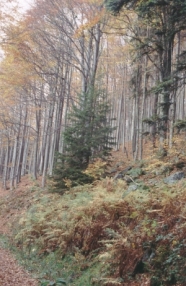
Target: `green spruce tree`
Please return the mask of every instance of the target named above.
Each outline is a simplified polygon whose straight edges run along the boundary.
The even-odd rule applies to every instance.
[[[73,106],[68,119],[69,124],[66,129],[63,135],[65,147],[64,153],[57,155],[56,163],[54,167],[52,181],[53,179],[53,189],[57,191],[62,191],[68,187],[92,182],[94,179],[83,172],[88,167],[89,162],[97,158],[105,159],[110,155],[111,147],[114,142],[114,138],[112,137],[113,127],[111,127],[108,117],[110,113],[110,106],[106,98],[105,92],[103,91],[93,89],[85,94],[80,94],[78,98],[78,104]]]

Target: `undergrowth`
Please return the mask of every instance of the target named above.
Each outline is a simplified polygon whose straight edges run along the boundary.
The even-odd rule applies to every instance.
[[[135,163],[130,171],[126,173],[126,178],[131,179],[136,188],[128,189],[128,180],[125,181],[125,173],[122,179],[104,178],[100,179],[100,174],[97,169],[90,166],[90,170],[97,180],[90,184],[71,188],[62,195],[56,193],[42,192],[38,188],[33,190],[31,203],[24,215],[22,214],[14,229],[13,239],[10,243],[20,260],[30,271],[34,273],[41,282],[41,286],[50,285],[64,285],[75,286],[104,285],[108,286],[117,285],[123,286],[146,285],[152,286],[171,285],[186,285],[186,183],[185,178],[171,185],[164,184],[164,177],[179,170],[184,171],[185,161],[184,152],[173,148],[166,158],[161,159],[155,155],[148,159]]]
[[[88,285],[86,286],[92,285],[91,282],[92,277],[99,277],[99,272],[100,266],[99,262],[88,259],[83,264],[79,264],[77,257],[70,254],[63,257],[59,251],[51,252],[46,255],[37,255],[37,247],[33,247],[26,252],[19,248],[14,245],[12,241],[8,239],[4,236],[0,236],[0,246],[4,248],[10,249],[22,266],[32,273],[34,278],[37,278],[40,282],[40,286],[56,285]],[[76,280],[75,284],[73,283],[74,279]]]
[[[151,286],[160,285],[186,285],[185,265],[186,259],[186,241],[185,236],[186,226],[185,222],[186,216],[186,206],[185,181],[178,182],[177,188],[163,184],[146,190],[140,188],[123,196],[127,191],[127,186],[125,181],[106,178],[93,185],[87,185],[73,188],[62,196],[55,194],[46,193],[35,199],[27,213],[19,220],[19,227],[16,231],[15,240],[17,246],[21,252],[28,256],[29,262],[36,257],[45,273],[41,278],[47,281],[54,281],[58,278],[64,279],[68,285],[142,285],[143,281],[149,281]],[[33,261],[33,265],[37,265],[37,263]]]

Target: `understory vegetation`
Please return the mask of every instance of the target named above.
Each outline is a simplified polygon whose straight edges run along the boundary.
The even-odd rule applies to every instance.
[[[172,184],[165,183],[165,177],[176,172],[184,172],[186,164],[184,147],[179,149],[181,138],[174,141],[174,147],[165,158],[159,158],[157,152],[142,161],[134,162],[112,162],[117,169],[116,175],[108,175],[113,166],[104,171],[105,163],[101,164],[101,159],[96,163],[89,166],[88,170],[95,179],[93,183],[70,188],[62,195],[45,190],[41,190],[37,182],[33,182],[33,187],[29,186],[26,201],[31,200],[25,212],[20,214],[14,223],[14,229],[8,244],[16,254],[20,262],[30,270],[39,280],[41,285],[78,285],[148,285],[152,286],[161,285],[186,285],[186,279],[186,203],[186,182],[184,178]],[[21,199],[17,199],[8,207],[22,208]],[[101,178],[103,172],[107,172],[107,177]],[[6,209],[2,202],[1,211]],[[118,174],[123,174],[123,178],[118,178]]]

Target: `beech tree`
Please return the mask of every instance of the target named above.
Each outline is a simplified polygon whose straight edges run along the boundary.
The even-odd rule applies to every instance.
[[[42,174],[42,186],[44,186],[47,174],[51,175],[55,158],[54,156],[55,152],[64,151],[63,135],[67,122],[67,116],[70,108],[77,100],[77,92],[84,94],[89,89],[94,87],[100,50],[101,28],[101,21],[102,14],[99,3],[94,3],[87,1],[72,2],[55,0],[51,1],[43,1],[39,0],[35,2],[35,7],[29,11],[25,19],[14,25],[10,25],[7,35],[6,45],[4,45],[5,59],[8,64],[6,67],[2,65],[3,75],[1,78],[4,89],[4,94],[8,93],[17,98],[27,98],[20,103],[19,100],[11,105],[17,110],[21,112],[21,117],[15,120],[16,113],[12,113],[11,122],[11,139],[6,141],[11,146],[3,149],[1,166],[5,175],[4,186],[7,179],[11,180],[11,189],[18,182],[20,178],[17,166],[18,158],[20,158],[21,174],[24,174],[24,169],[36,179],[39,174]],[[5,165],[11,166],[9,172],[4,171]],[[21,128],[25,125],[25,129]]]
[[[133,9],[138,17],[138,22],[143,26],[145,25],[149,27],[150,32],[148,36],[143,35],[143,37],[135,37],[135,39],[138,43],[138,49],[142,54],[147,56],[153,63],[156,67],[158,71],[158,80],[152,91],[158,94],[158,108],[159,106],[158,122],[161,147],[163,148],[164,141],[166,137],[168,128],[170,107],[173,103],[172,100],[173,94],[177,88],[177,84],[179,69],[173,64],[174,62],[173,52],[176,38],[180,32],[186,29],[186,1],[178,0],[167,1],[165,0],[153,0],[143,1],[133,0],[135,1],[123,0],[119,1],[113,0],[108,0],[104,2],[108,9],[116,14],[121,10],[123,6],[127,9]]]
[[[186,99],[185,78],[186,63],[185,26],[186,1],[167,1],[163,0],[125,1],[108,0],[104,3],[112,13],[106,13],[101,0],[37,0],[31,10],[20,20],[10,22],[2,22],[2,44],[3,56],[0,66],[0,97],[1,101],[0,112],[0,173],[5,189],[8,185],[13,189],[25,174],[30,174],[35,180],[40,174],[42,178],[42,185],[44,187],[47,175],[52,175],[54,165],[59,161],[54,154],[59,153],[63,156],[71,153],[83,170],[92,158],[100,152],[105,150],[96,145],[98,141],[103,139],[98,131],[96,141],[91,135],[90,130],[99,131],[92,127],[92,121],[85,116],[88,106],[94,106],[96,98],[88,96],[94,92],[101,91],[98,102],[102,104],[102,90],[104,89],[111,106],[106,118],[113,128],[115,124],[117,129],[111,129],[116,140],[115,150],[121,148],[128,156],[132,155],[134,159],[142,159],[144,142],[151,137],[153,149],[156,145],[156,138],[160,137],[161,146],[163,151],[163,145],[169,134],[169,144],[171,148],[174,127],[183,128],[186,112],[185,97]],[[69,116],[75,107],[78,111],[82,121]],[[102,131],[102,121],[96,113],[97,125]],[[0,13],[1,20],[5,20],[4,13]],[[84,135],[80,136],[82,129],[84,125]],[[77,154],[73,153],[78,145]],[[116,122],[110,120],[116,117]]]

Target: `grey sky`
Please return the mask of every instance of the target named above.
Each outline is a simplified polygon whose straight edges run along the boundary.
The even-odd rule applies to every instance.
[[[18,2],[21,8],[24,10],[28,9],[30,6],[31,3],[32,5],[33,1],[34,0],[18,0]]]

